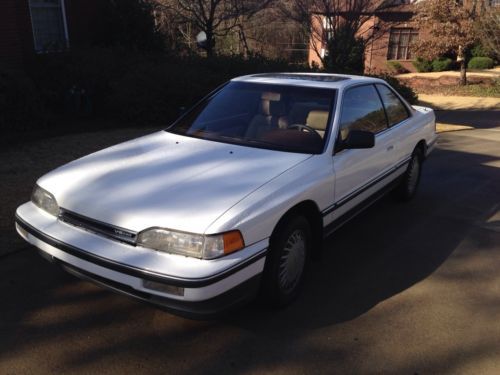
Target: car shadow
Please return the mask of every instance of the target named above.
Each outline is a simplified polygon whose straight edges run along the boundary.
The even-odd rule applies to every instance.
[[[500,126],[500,107],[496,109],[486,110],[436,110],[435,113],[437,122],[455,125],[469,126],[478,129],[490,129]]]
[[[341,228],[325,241],[322,257],[310,263],[301,295],[294,303],[285,309],[273,310],[256,301],[217,320],[197,322],[177,317],[150,306],[103,290],[65,274],[44,261],[30,247],[1,259],[2,278],[0,282],[3,304],[0,310],[0,373],[3,364],[24,363],[24,369],[80,370],[89,371],[116,366],[141,364],[143,370],[173,369],[177,372],[221,373],[236,369],[271,370],[284,363],[300,366],[313,363],[317,359],[334,358],[338,363],[360,348],[352,327],[344,324],[368,313],[380,330],[385,314],[371,311],[376,306],[434,275],[453,254],[469,233],[485,223],[495,226],[496,220],[488,220],[500,206],[500,177],[498,169],[490,165],[498,157],[488,154],[492,143],[483,143],[483,154],[450,150],[461,145],[461,139],[454,145],[454,136],[446,135],[446,149],[438,149],[426,164],[418,194],[412,202],[400,203],[386,196]],[[318,344],[308,341],[311,335],[333,326],[347,328],[334,331],[342,346],[327,345],[324,337]],[[435,365],[460,355],[445,348],[435,356]],[[483,351],[469,343],[470,355],[482,355]],[[412,297],[409,308],[418,306],[420,299]],[[350,344],[345,344],[342,336],[355,337]],[[53,363],[47,364],[44,353],[50,353]],[[365,342],[365,348],[376,347],[377,342]],[[498,306],[498,302],[487,301],[489,308]],[[399,371],[407,373],[409,367]],[[6,236],[16,236],[13,231]]]

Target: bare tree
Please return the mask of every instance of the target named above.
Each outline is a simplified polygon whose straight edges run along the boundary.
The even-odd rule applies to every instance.
[[[306,34],[301,27],[296,23],[284,17],[279,8],[273,4],[258,14],[258,17],[244,20],[238,30],[241,36],[243,48],[248,52],[255,53],[271,58],[280,58],[285,59],[291,62],[298,62],[303,63],[307,58],[309,31]]]
[[[424,34],[415,44],[417,54],[421,57],[428,59],[433,59],[441,56],[449,52],[453,53],[457,56],[457,60],[460,64],[460,69],[461,73],[460,84],[464,86],[467,82],[466,77],[466,52],[473,45],[477,38],[474,27],[474,21],[477,17],[478,13],[476,7],[476,2],[467,7],[455,0],[425,0],[418,3],[415,19],[420,28],[428,30],[428,34]]]
[[[179,17],[180,23],[190,24],[199,31],[203,31],[206,35],[206,40],[205,47],[208,58],[214,54],[216,37],[226,36],[232,30],[240,27],[242,19],[248,19],[254,16],[260,11],[268,7],[275,0],[171,0],[156,0],[163,8],[173,12]]]
[[[304,31],[310,33],[310,46],[324,65],[326,61],[326,57],[323,49],[326,42],[344,37],[348,33],[353,40],[358,40],[366,47],[383,34],[382,25],[377,24],[375,17],[375,13],[394,6],[395,2],[387,1],[377,2],[373,0],[287,0],[282,3],[281,8],[284,15],[289,19],[294,20],[297,24],[301,25]]]

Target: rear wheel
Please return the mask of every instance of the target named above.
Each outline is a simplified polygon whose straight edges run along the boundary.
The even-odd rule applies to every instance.
[[[410,161],[401,181],[400,185],[395,190],[396,195],[400,200],[407,201],[413,198],[416,193],[418,185],[420,181],[421,172],[423,157],[423,153],[421,149],[417,148],[413,153]]]
[[[294,300],[298,294],[302,283],[305,268],[311,243],[311,232],[309,222],[302,216],[295,216],[281,225],[271,239],[269,255],[267,256],[262,287],[262,291],[268,303],[274,306],[281,307],[285,306]]]

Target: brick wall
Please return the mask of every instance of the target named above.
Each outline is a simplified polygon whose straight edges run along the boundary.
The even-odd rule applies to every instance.
[[[360,35],[366,35],[372,31],[375,24],[379,30],[377,31],[379,35],[375,38],[372,43],[369,43],[365,51],[365,73],[378,73],[388,71],[387,63],[387,59],[390,31],[391,27],[416,27],[416,25],[410,22],[412,14],[410,6],[405,5],[391,11],[389,10],[383,13],[379,13],[366,22],[359,31]],[[321,66],[321,60],[317,55],[316,50],[326,47],[326,43],[316,38],[311,37],[308,64],[315,63]],[[397,61],[409,71],[415,71],[411,61]],[[312,27],[316,30],[321,29],[321,21],[316,17],[312,19]],[[320,35],[321,33],[317,31],[311,35]]]
[[[29,11],[28,0],[2,0],[0,3],[0,65],[11,67],[15,67],[21,65],[26,62],[33,50],[33,41]]]
[[[0,66],[15,67],[21,67],[32,59],[35,55],[33,39],[33,34],[28,0],[0,0]],[[66,18],[70,43],[70,47],[74,47],[87,46],[98,40],[100,34],[104,25],[103,10],[105,1],[101,0],[65,0]]]
[[[100,34],[102,33],[105,26],[104,13],[105,4],[106,2],[102,0],[65,0],[65,4],[69,37],[70,47],[85,47],[99,41]]]

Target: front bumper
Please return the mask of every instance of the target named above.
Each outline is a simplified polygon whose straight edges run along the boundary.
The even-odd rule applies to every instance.
[[[172,312],[192,318],[207,318],[238,305],[252,298],[258,290],[260,277],[263,270],[268,242],[263,240],[225,258],[213,260],[202,260],[169,254],[165,254],[109,239],[67,224],[48,214],[29,202],[17,209],[16,216],[16,229],[24,239],[39,249],[45,258],[59,265],[69,272],[79,277],[91,280],[104,287],[163,307]]]

